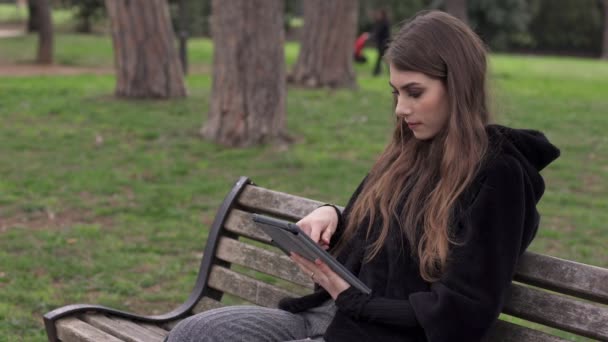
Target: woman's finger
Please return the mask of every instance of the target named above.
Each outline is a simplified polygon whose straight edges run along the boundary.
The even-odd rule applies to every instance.
[[[321,234],[321,239],[320,243],[324,245],[329,245],[331,238],[334,232],[332,230],[329,225],[325,227],[325,228],[322,235]]]
[[[310,237],[315,243],[319,243],[320,235],[321,237],[321,231],[325,227],[317,222],[313,222],[311,225],[311,231],[309,235]]]
[[[315,264],[316,268],[329,278],[330,278],[337,275],[328,265],[321,260],[319,259],[317,259],[314,264]]]
[[[310,261],[307,259],[294,252],[291,252],[291,256],[293,260],[302,265],[310,269],[316,269],[317,267],[315,263]]]
[[[309,223],[306,221],[299,221],[297,224],[300,229],[307,235],[310,236],[311,234],[311,228],[310,223]]]
[[[292,260],[295,262],[302,271],[303,272],[309,275],[315,272],[319,273],[320,272],[317,268],[315,264],[300,256],[296,253],[292,252],[291,255]]]

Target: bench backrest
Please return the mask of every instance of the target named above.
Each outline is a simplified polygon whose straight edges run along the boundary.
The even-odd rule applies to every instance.
[[[252,213],[261,213],[288,220],[296,221],[323,203],[317,201],[270,190],[252,184],[244,177],[238,181],[220,209],[209,235],[197,284],[198,291],[192,299],[197,302],[190,311],[194,313],[229,304],[237,297],[248,303],[275,308],[280,299],[286,296],[294,296],[310,292],[313,286],[307,275],[302,274],[286,255],[270,244],[270,238],[256,227],[251,220]],[[541,330],[532,322],[593,339],[608,341],[608,269],[601,268],[528,252],[521,258],[509,298],[503,310],[504,314],[488,336],[488,341],[567,341]],[[504,320],[505,316],[513,316],[518,318]],[[227,300],[225,294],[232,298]]]

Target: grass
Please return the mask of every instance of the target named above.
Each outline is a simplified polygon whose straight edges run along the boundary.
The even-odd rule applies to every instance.
[[[288,131],[298,142],[285,151],[266,146],[244,149],[226,149],[201,140],[197,133],[205,119],[211,87],[210,66],[212,46],[208,40],[193,40],[189,46],[192,65],[201,69],[187,78],[190,97],[180,101],[125,101],[112,98],[114,76],[1,77],[0,88],[0,341],[45,341],[40,315],[58,306],[78,302],[96,303],[147,314],[164,313],[182,303],[191,289],[207,230],[221,201],[239,175],[247,175],[263,186],[329,202],[344,203],[388,140],[391,124],[391,97],[387,77],[371,78],[371,65],[357,66],[359,87],[357,91],[289,89],[287,105]],[[605,132],[608,128],[608,101],[604,95],[608,85],[608,63],[577,59],[496,55],[491,57],[492,83],[498,122],[513,126],[543,130],[562,151],[562,157],[543,172],[548,187],[539,208],[543,216],[542,226],[531,250],[608,268],[605,246],[608,242],[608,146]],[[74,66],[112,66],[112,53],[109,38],[101,36],[58,35],[56,46],[57,61]],[[12,63],[30,59],[35,41],[33,35],[0,40],[3,62]],[[297,55],[297,45],[286,45],[287,63],[292,64]]]
[[[112,43],[110,38],[106,36],[75,34],[60,34],[55,36],[54,47],[54,60],[56,64],[71,66],[88,67],[112,67],[113,59]],[[23,64],[32,63],[36,56],[38,38],[37,34],[28,34],[24,36],[7,38],[2,40],[3,52],[0,56],[0,62],[16,64]]]
[[[27,19],[27,7],[21,6],[16,6],[13,4],[0,4],[0,22],[5,23],[9,23],[18,22],[20,23]]]
[[[84,67],[113,67],[113,55],[111,37],[103,35],[88,35],[68,33],[56,35],[54,54],[55,63],[60,65]],[[32,63],[36,55],[38,37],[35,33],[18,37],[4,38],[1,45],[3,50],[0,56],[0,63],[13,64],[23,64]],[[189,39],[188,44],[188,58],[193,68],[202,67],[208,70],[213,58],[211,41],[207,39]],[[292,64],[296,61],[299,49],[297,44],[288,41],[285,51],[287,63]]]
[[[0,23],[7,24],[22,24],[28,20],[28,11],[27,6],[16,6],[13,4],[0,4]],[[72,10],[63,8],[54,8],[51,13],[53,24],[57,27],[63,28],[70,25],[73,20],[73,14]]]

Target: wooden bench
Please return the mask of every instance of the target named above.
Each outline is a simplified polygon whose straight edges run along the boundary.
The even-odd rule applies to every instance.
[[[255,227],[250,220],[252,213],[263,213],[290,220],[297,220],[319,206],[321,202],[274,191],[253,185],[248,178],[242,177],[234,186],[223,202],[211,227],[194,289],[185,303],[169,313],[156,316],[142,316],[96,305],[69,305],[54,310],[44,315],[44,321],[49,341],[138,341],[147,342],[162,341],[170,329],[182,319],[202,311],[223,306],[227,296],[237,297],[249,303],[274,308],[281,297],[310,292],[313,285],[308,277],[300,272],[290,259],[269,244],[269,238]],[[521,259],[508,301],[504,309],[504,314],[552,327],[597,340],[608,341],[608,269],[601,268],[539,254],[528,252]],[[562,341],[566,340],[535,329],[505,321],[499,319],[486,341]]]

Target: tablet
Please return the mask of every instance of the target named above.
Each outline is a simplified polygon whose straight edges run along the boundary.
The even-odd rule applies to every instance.
[[[292,251],[313,262],[317,259],[321,259],[324,262],[336,273],[352,286],[366,294],[370,294],[372,290],[368,287],[330,254],[322,248],[315,242],[295,224],[290,222],[257,214],[253,214],[253,220],[256,224],[260,228],[271,237],[272,243],[289,256]]]

